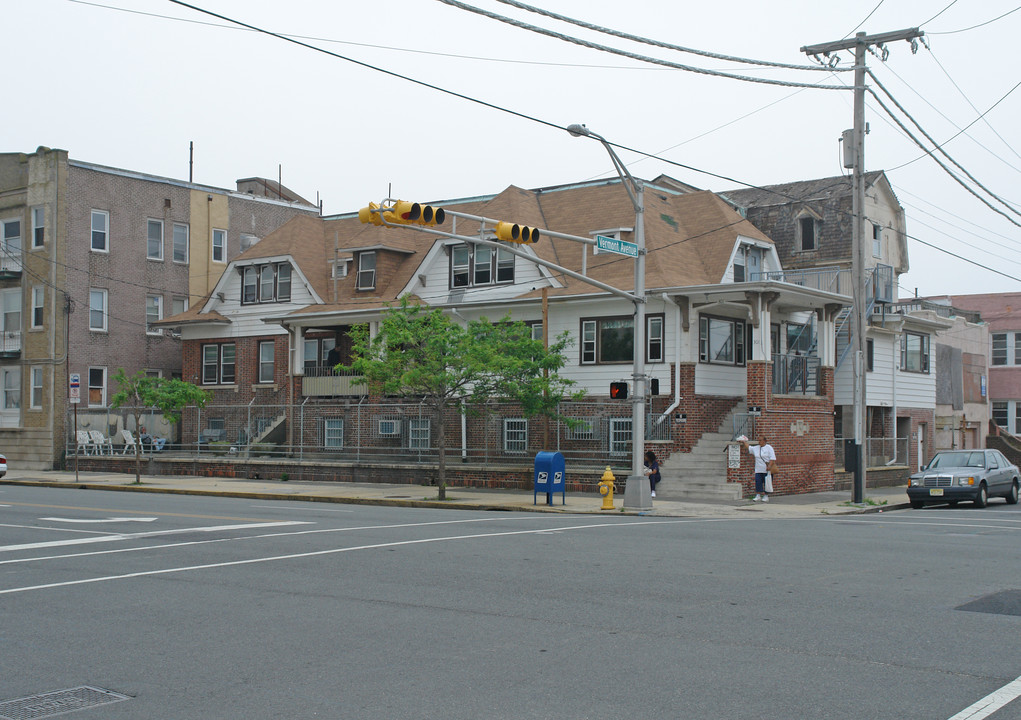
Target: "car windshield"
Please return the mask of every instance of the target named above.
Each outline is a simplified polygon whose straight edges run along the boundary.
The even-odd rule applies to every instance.
[[[933,469],[953,467],[972,467],[981,468],[985,467],[984,452],[970,452],[962,451],[960,452],[950,452],[938,453],[933,459],[929,465],[929,469]]]

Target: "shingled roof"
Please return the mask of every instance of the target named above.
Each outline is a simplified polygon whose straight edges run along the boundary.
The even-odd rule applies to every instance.
[[[297,216],[239,256],[234,263],[288,255],[296,264],[325,303],[300,309],[295,314],[378,308],[393,302],[422,270],[422,264],[438,237],[403,228],[362,224],[354,213],[326,218]],[[650,290],[716,284],[724,278],[738,236],[770,244],[771,240],[717,195],[707,191],[681,193],[647,184],[645,194],[646,289]],[[497,218],[583,237],[600,230],[622,230],[621,240],[633,240],[634,209],[624,187],[616,179],[528,191],[512,185],[494,196],[430,203],[480,217]],[[633,290],[634,271],[631,258],[608,253],[594,254],[580,243],[566,239],[543,236],[537,244],[527,246],[540,258],[580,273],[585,252],[589,253],[585,267],[588,277],[624,290]],[[333,280],[329,271],[335,257],[351,260],[360,250],[377,250],[377,282],[374,291],[356,289],[357,271]],[[550,289],[550,295],[588,294],[599,291],[584,282],[551,271],[563,287]],[[478,234],[479,222],[457,218],[456,234],[470,237]],[[453,231],[455,223],[448,219],[443,229]]]

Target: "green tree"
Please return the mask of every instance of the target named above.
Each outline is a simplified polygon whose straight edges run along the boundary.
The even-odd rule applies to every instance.
[[[127,407],[135,419],[136,434],[140,425],[141,416],[148,408],[156,408],[170,424],[180,421],[181,410],[190,405],[204,406],[210,397],[208,392],[190,383],[178,379],[146,376],[144,372],[140,371],[129,377],[121,367],[114,376],[119,390],[111,397],[111,404],[113,408]],[[135,483],[140,483],[140,468],[141,444],[136,437],[135,450]]]
[[[387,309],[382,318],[378,333],[371,338],[365,325],[353,329],[352,364],[337,369],[356,373],[358,383],[367,384],[372,392],[419,398],[431,409],[437,441],[438,461],[437,483],[439,500],[446,500],[446,435],[445,420],[449,410],[465,413],[489,400],[507,400],[519,403],[526,416],[557,417],[557,408],[565,396],[575,400],[584,393],[569,393],[574,382],[556,374],[567,362],[562,352],[570,340],[565,332],[547,350],[542,342],[532,339],[530,329],[522,322],[512,322],[507,318],[495,323],[483,318],[460,325],[441,310],[415,305],[405,295],[398,305]]]

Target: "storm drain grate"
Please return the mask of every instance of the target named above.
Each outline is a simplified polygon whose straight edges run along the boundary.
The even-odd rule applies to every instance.
[[[958,607],[958,610],[1004,615],[1021,616],[1021,590],[1006,590],[981,597]]]
[[[128,696],[111,691],[88,686],[51,692],[18,699],[0,702],[0,720],[39,720],[93,707],[109,704],[129,699]]]

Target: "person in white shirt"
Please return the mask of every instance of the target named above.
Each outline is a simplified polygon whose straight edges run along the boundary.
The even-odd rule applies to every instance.
[[[747,452],[755,458],[754,474],[756,495],[753,499],[754,502],[769,502],[769,494],[766,487],[766,475],[776,469],[776,454],[772,446],[768,444],[767,439],[764,433],[760,433],[757,445],[749,445],[747,439],[740,440],[742,451]]]

